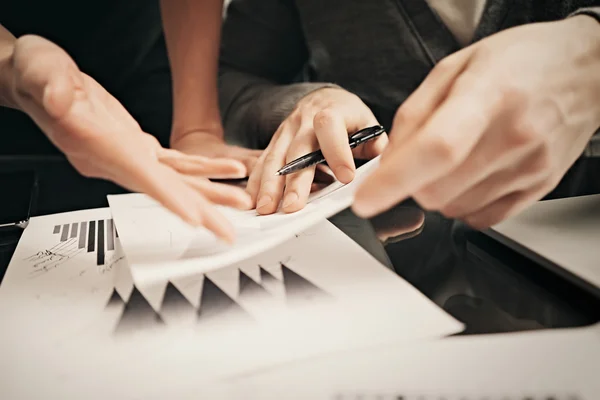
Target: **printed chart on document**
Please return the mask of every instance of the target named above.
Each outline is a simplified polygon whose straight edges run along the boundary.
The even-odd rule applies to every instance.
[[[18,390],[57,389],[56,380],[69,381],[68,390],[87,392],[93,384],[104,393],[111,388],[121,391],[129,388],[139,395],[140,385],[132,386],[137,378],[146,381],[143,389],[155,394],[167,389],[157,376],[169,376],[169,391],[175,385],[183,391],[204,381],[330,352],[394,341],[441,336],[458,332],[463,326],[440,310],[416,290],[389,271],[328,222],[319,223],[291,240],[266,253],[225,268],[144,285],[134,285],[108,208],[34,218],[23,235],[0,289],[0,317],[4,321],[0,341],[4,374],[0,378],[0,393],[27,394],[9,391],[24,377],[33,374],[40,377],[35,387],[20,387]],[[91,374],[96,378],[92,381],[82,378]]]

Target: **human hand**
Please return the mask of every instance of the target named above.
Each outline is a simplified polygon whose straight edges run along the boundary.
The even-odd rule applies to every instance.
[[[16,41],[12,56],[10,76],[14,103],[31,117],[81,174],[88,177],[107,179],[131,190],[147,193],[190,224],[203,225],[225,240],[233,240],[233,228],[227,220],[213,208],[211,201],[240,208],[250,208],[250,198],[243,190],[213,183],[207,180],[205,176],[238,175],[244,172],[244,166],[235,161],[221,159],[217,160],[191,156],[172,150],[162,148],[154,137],[142,131],[137,123],[128,113],[123,106],[93,79],[80,71],[74,61],[59,47],[41,37],[25,36]]]
[[[563,21],[528,25],[504,31],[460,51],[442,61],[398,110],[390,136],[390,144],[382,156],[380,166],[359,188],[355,198],[354,211],[361,216],[374,215],[411,196],[425,209],[438,210],[449,217],[459,218],[476,228],[485,228],[517,213],[552,190],[583,150],[600,123],[600,27],[596,21],[586,16],[578,16]]]
[[[236,160],[244,166],[243,171],[238,171],[237,177],[233,175],[223,176],[210,176],[213,178],[241,178],[249,176],[262,152],[261,150],[255,150],[227,144],[222,138],[221,133],[195,131],[180,135],[172,135],[171,147],[186,154],[214,158],[219,158],[232,160]]]
[[[363,128],[379,124],[368,107],[355,95],[341,89],[333,88],[325,88],[310,93],[299,101],[294,111],[283,121],[266,149],[259,159],[250,177],[247,188],[259,214],[270,214],[276,212],[283,195],[282,211],[293,212],[303,209],[309,196],[316,168],[312,167],[286,176],[275,176],[276,172],[287,163],[320,148],[336,178],[343,183],[349,183],[354,178],[355,168],[353,157],[367,159],[379,156],[387,143],[387,135],[383,135],[354,149],[350,149],[348,135]]]

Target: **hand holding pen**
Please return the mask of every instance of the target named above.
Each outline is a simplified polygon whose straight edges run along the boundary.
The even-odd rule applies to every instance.
[[[368,107],[355,95],[339,88],[326,88],[315,91],[301,99],[291,113],[281,124],[271,140],[269,145],[259,159],[250,177],[247,188],[259,214],[271,214],[280,209],[285,212],[294,212],[302,209],[305,205],[316,177],[326,170],[321,164],[324,160],[337,179],[344,183],[349,183],[354,178],[355,170],[354,158],[371,159],[381,154],[388,141],[387,136],[382,128],[364,131],[360,131],[365,128],[378,127],[378,122]],[[286,164],[317,151],[322,153],[308,156],[310,166],[306,167],[307,159],[277,174]],[[362,132],[352,140],[351,136],[358,133]]]
[[[288,163],[279,170],[275,175],[282,176],[291,174],[312,166],[326,162],[325,156],[321,150],[316,150]],[[385,133],[385,129],[379,125],[376,126],[365,128],[353,134],[349,138],[349,147],[353,149],[366,142],[372,140]]]

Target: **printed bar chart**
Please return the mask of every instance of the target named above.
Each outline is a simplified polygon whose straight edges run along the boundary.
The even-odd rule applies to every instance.
[[[95,249],[95,235],[96,221],[90,221],[89,224],[88,237],[88,241],[87,252],[93,252]]]
[[[105,256],[104,251],[105,251],[104,246],[104,220],[99,220],[98,223],[97,247],[97,265],[104,265]]]
[[[75,222],[70,224],[58,225],[54,226],[53,230],[53,234],[58,235],[60,242],[65,242],[72,239],[78,243],[77,247],[80,249],[87,249],[87,252],[96,252],[97,260],[97,265],[104,265],[107,252],[114,251],[115,247],[115,238],[118,237],[115,228],[113,219],[104,220]]]
[[[69,229],[69,224],[64,224],[63,227],[61,238],[61,242],[63,242],[67,240],[68,239]]]
[[[87,221],[85,222],[81,222],[80,225],[79,241],[78,246],[79,249],[84,249],[86,244],[87,225]]]

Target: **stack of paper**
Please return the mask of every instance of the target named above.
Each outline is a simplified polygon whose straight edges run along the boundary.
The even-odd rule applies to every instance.
[[[107,208],[33,218],[21,239],[0,289],[0,315],[3,325],[0,336],[0,398],[99,398],[216,398],[211,389],[216,380],[310,357],[369,346],[441,337],[461,331],[462,325],[446,314],[410,285],[382,266],[366,252],[327,221],[321,221],[268,251],[218,269],[205,269],[202,257],[185,259],[191,266],[194,260],[201,266],[192,274],[167,273],[168,279],[133,280],[128,264],[129,250],[123,251],[123,234],[120,223]],[[191,238],[197,249],[206,247],[200,238]],[[153,234],[164,238],[166,233],[158,228]],[[155,245],[150,239],[148,251]]]
[[[260,216],[254,211],[241,211],[225,208],[220,209],[230,220],[238,232],[235,244],[229,245],[217,239],[205,227],[194,228],[184,223],[175,215],[147,196],[140,194],[109,196],[109,203],[119,231],[120,237],[128,258],[135,282],[159,281],[173,277],[182,277],[190,274],[210,271],[264,252],[292,238],[297,234],[350,206],[356,188],[377,164],[378,158],[358,168],[354,181],[347,185],[336,182],[324,189],[311,195],[306,207],[299,212],[288,214],[281,212],[266,216]]]

